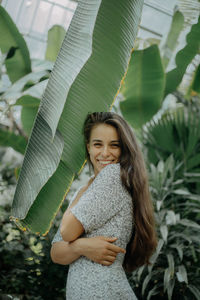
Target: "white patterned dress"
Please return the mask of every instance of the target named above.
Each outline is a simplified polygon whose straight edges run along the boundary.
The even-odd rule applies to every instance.
[[[120,176],[120,163],[115,164],[111,164],[103,168],[98,174],[87,190],[83,193],[78,202],[71,210],[73,214],[82,224],[85,230],[83,237],[105,236],[118,238],[114,244],[123,248],[126,248],[131,236],[133,225],[133,209],[132,198],[122,184]],[[123,253],[118,253],[116,259],[113,264],[109,266],[105,266],[94,262],[83,256],[70,264],[68,273],[66,289],[66,300],[138,300],[129,284],[122,266],[124,255]],[[59,228],[52,242],[62,241]],[[80,189],[79,189],[71,200],[69,205],[73,202]]]

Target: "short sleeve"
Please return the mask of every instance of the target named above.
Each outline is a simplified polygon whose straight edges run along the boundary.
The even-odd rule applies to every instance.
[[[63,241],[60,231],[61,224],[60,226],[59,224],[59,227],[51,243],[52,244],[56,242]],[[69,200],[69,205],[71,205],[71,204],[76,197],[81,188],[81,186],[74,194],[70,201]]]
[[[120,173],[120,163],[116,164],[111,164],[103,168],[89,187],[84,193],[81,197],[76,205],[70,209],[73,215],[80,221],[84,228],[86,233],[101,227],[109,220],[119,212],[127,198],[127,191],[122,185]]]

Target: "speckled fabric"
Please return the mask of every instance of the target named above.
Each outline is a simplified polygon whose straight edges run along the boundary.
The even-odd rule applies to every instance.
[[[125,249],[130,239],[133,227],[132,200],[129,194],[122,185],[120,175],[120,164],[110,164],[102,169],[89,187],[83,194],[76,205],[70,209],[74,215],[82,224],[85,230],[84,237],[92,237],[101,235],[118,238],[115,244]],[[123,253],[119,253],[116,258],[115,262],[109,266],[104,266],[94,262],[82,256],[70,265],[68,274],[66,290],[66,299],[69,300],[135,300],[137,299],[129,284],[122,266],[124,255]],[[51,243],[62,240],[59,229]],[[77,191],[69,204],[70,205],[76,197],[79,191]]]

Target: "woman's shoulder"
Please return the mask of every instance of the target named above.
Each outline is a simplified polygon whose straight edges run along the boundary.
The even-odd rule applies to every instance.
[[[121,188],[122,187],[121,176],[120,167],[120,163],[116,163],[114,164],[110,164],[104,167],[98,174],[94,180],[94,187],[97,185],[101,184],[104,186],[110,186],[110,188],[115,187],[117,186]]]
[[[97,176],[98,179],[98,176],[102,178],[113,178],[111,179],[118,178],[119,180],[120,176],[120,163],[113,163],[115,164],[110,164],[106,166],[101,170]]]
[[[120,163],[116,163],[114,164],[110,164],[103,168],[99,173],[94,181],[92,186],[93,190],[94,191],[100,188],[103,192],[105,190],[111,194],[116,194],[125,199],[129,198],[132,199],[129,193],[126,188],[123,184],[121,178],[121,170]]]

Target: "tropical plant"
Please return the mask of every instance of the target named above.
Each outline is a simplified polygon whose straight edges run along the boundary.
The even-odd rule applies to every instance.
[[[166,112],[158,119],[154,119],[143,127],[143,143],[146,148],[148,160],[152,163],[157,164],[160,159],[164,160],[173,153],[175,160],[181,164],[179,172],[185,179],[185,187],[189,189],[192,193],[194,191],[198,194],[200,190],[199,178],[200,174],[200,126],[199,120],[200,114],[200,106],[196,104],[197,100],[196,99],[194,104],[189,103],[188,106],[181,106],[177,109]]]
[[[63,43],[43,96],[29,141],[19,178],[13,203],[12,214],[18,225],[43,234],[47,233],[55,216],[56,215],[74,177],[81,169],[84,163],[85,156],[81,131],[84,120],[88,112],[109,110],[117,93],[122,79],[127,68],[137,30],[143,4],[143,0],[131,1],[99,1],[90,0],[83,2],[79,2],[70,26]]]
[[[60,300],[65,298],[65,286],[68,267],[55,264],[50,260],[50,243],[55,232],[56,227],[53,227],[46,237],[37,237],[36,235],[26,232],[25,233],[20,230],[9,220],[10,210],[11,209],[9,205],[5,205],[4,207],[0,206],[0,254],[1,258],[0,263],[0,267],[1,271],[0,276],[0,299],[27,300],[43,300],[56,299]]]
[[[176,61],[176,67],[169,71],[166,75],[166,84],[164,96],[165,94],[165,96],[175,91],[181,82],[184,75],[188,66],[196,55],[197,54],[199,53],[200,49],[200,42],[199,38],[200,30],[200,18],[199,16],[198,22],[192,26],[190,31],[187,35],[186,39],[186,43],[185,47],[178,52],[176,56],[175,63]]]
[[[4,8],[0,6],[0,35],[5,38],[0,39],[0,83],[0,110],[2,113],[1,117],[0,140],[0,145],[13,147],[17,151],[24,153],[34,120],[48,79],[59,48],[62,42],[65,31],[61,26],[55,25],[49,30],[46,54],[46,60],[30,59],[30,55],[25,41],[22,35],[18,30],[16,26]],[[21,124],[17,121],[15,115],[18,112],[20,107]]]
[[[133,51],[131,59],[129,65],[128,71],[120,91],[125,99],[120,102],[120,109],[125,119],[129,122],[131,126],[135,128],[139,128],[156,113],[160,109],[161,105],[161,101],[163,97],[165,85],[165,76],[161,58],[158,46],[155,44],[143,50],[137,50]]]
[[[121,92],[124,98],[120,103],[120,108],[123,115],[133,128],[141,128],[141,126],[151,119],[156,112],[158,112],[164,99],[168,94],[176,92],[183,78],[188,66],[199,52],[200,50],[200,42],[199,38],[200,32],[200,16],[195,24],[192,25],[189,32],[186,37],[186,42],[181,49],[177,42],[178,38],[184,29],[184,17],[180,11],[175,10],[168,36],[164,37],[159,46],[156,43],[145,49],[133,51],[128,70],[127,75],[122,85]]]
[[[166,161],[160,160],[157,165],[150,164],[149,177],[150,175],[151,192],[155,206],[155,213],[159,240],[157,249],[151,260],[151,265],[141,267],[129,277],[130,282],[137,294],[139,299],[175,299],[199,299],[200,293],[199,287],[200,283],[200,264],[199,235],[200,225],[196,222],[199,222],[200,208],[199,204],[200,198],[198,194],[191,193],[190,191],[185,189],[185,178],[180,175],[181,164],[171,155]]]
[[[7,54],[5,63],[6,65],[7,72],[12,83],[27,74],[31,72],[31,62],[29,52],[25,42],[22,36],[20,35],[18,30],[6,11],[1,5],[0,7],[0,36],[1,34],[0,47],[2,52]]]

